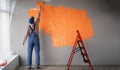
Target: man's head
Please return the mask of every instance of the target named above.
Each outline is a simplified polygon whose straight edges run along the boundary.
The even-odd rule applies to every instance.
[[[34,23],[34,16],[33,16],[29,18],[29,23],[32,24]]]

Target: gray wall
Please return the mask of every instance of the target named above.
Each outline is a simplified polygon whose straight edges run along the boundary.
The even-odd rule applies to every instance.
[[[61,5],[67,7],[79,9],[83,9],[87,11],[88,17],[92,19],[92,21],[94,32],[95,33],[94,37],[90,39],[85,41],[86,48],[90,57],[91,60],[94,65],[120,65],[120,60],[119,62],[120,56],[120,16],[120,11],[119,0],[111,1],[113,0],[51,0],[51,2],[46,2],[46,4],[53,5]],[[38,0],[18,0],[17,3],[15,10],[13,14],[13,18],[11,26],[11,45],[12,49],[17,53],[20,54],[20,63],[22,64],[26,64],[27,60],[27,42],[25,46],[22,45],[23,38],[26,31],[26,27],[28,23],[28,19],[27,14],[28,9],[35,8],[36,6],[36,1]],[[51,45],[51,38],[47,35],[44,34],[44,32],[40,31],[40,40],[41,50],[40,48],[41,64],[44,65],[63,65],[67,64],[67,61],[69,57],[72,47],[57,48],[53,48]],[[71,63],[74,65],[85,65],[79,52],[75,55],[73,62]],[[33,63],[35,63],[35,56],[33,52]]]

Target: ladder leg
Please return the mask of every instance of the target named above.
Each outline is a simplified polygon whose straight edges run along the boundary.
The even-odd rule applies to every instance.
[[[71,54],[69,58],[67,66],[68,66],[68,70],[70,70],[70,67],[73,57],[74,56],[77,43],[77,40],[76,40],[73,47]]]
[[[89,66],[90,66],[91,70],[95,70],[94,69],[92,65],[91,62],[88,62]]]
[[[70,69],[70,67],[74,54],[74,52],[72,52],[68,62],[68,70]]]

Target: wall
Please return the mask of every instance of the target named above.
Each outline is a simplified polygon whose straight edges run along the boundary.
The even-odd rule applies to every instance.
[[[94,65],[120,65],[120,60],[119,62],[120,57],[120,53],[119,49],[120,43],[120,32],[119,34],[120,28],[119,29],[120,23],[120,15],[119,17],[120,8],[119,4],[120,2],[117,0],[113,2],[112,0],[89,0],[91,1],[85,0],[51,0],[51,2],[46,2],[46,4],[53,5],[61,5],[67,7],[79,9],[84,9],[87,11],[88,17],[92,19],[92,21],[94,32],[95,33],[94,37],[90,39],[85,41],[86,48],[90,57],[91,60]],[[26,27],[28,24],[28,20],[27,13],[28,9],[35,8],[37,0],[18,0],[17,3],[15,10],[13,14],[13,18],[11,26],[11,44],[12,48],[16,53],[20,54],[20,63],[22,64],[26,64],[27,60],[27,42],[25,46],[22,45],[23,38],[26,31]],[[66,65],[71,51],[72,47],[56,48],[52,47],[51,44],[51,38],[47,35],[44,34],[44,32],[40,31],[40,40],[41,50],[40,48],[41,64],[44,65]],[[85,65],[79,52],[75,55],[73,62],[71,63],[74,65]],[[35,59],[34,56],[36,55],[33,55],[33,63],[35,63]]]

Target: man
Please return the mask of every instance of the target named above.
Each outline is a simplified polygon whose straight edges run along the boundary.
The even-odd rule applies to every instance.
[[[39,68],[41,67],[39,67],[40,65],[40,53],[39,55],[40,50],[39,37],[39,32],[38,27],[40,20],[40,10],[39,8],[38,14],[36,20],[37,21],[34,21],[34,17],[33,16],[29,19],[29,23],[30,23],[27,28],[27,32],[24,38],[23,45],[24,45],[27,39],[27,37],[29,37],[28,42],[28,58],[27,59],[28,69],[31,69],[32,63],[32,55],[33,47],[35,49],[36,59],[36,67]]]

